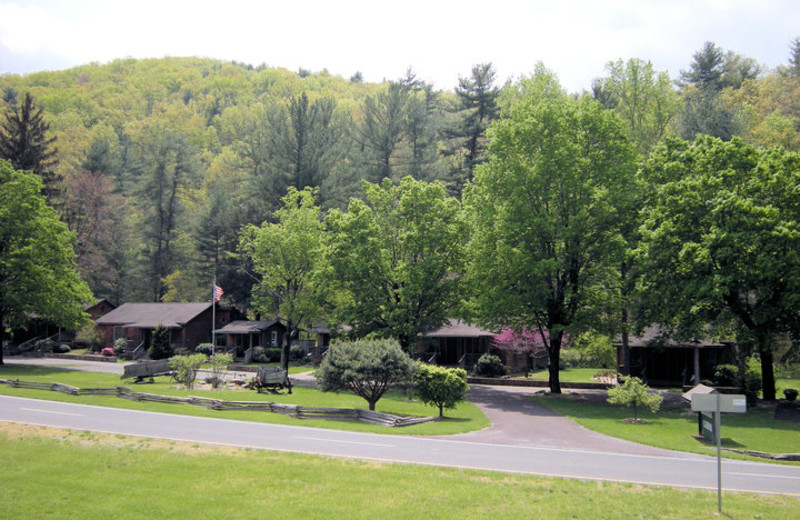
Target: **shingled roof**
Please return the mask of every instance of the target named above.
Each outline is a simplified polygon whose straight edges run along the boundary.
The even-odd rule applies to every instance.
[[[481,329],[473,325],[454,319],[449,319],[443,326],[426,334],[424,336],[435,338],[460,337],[465,338],[492,337],[496,333]]]
[[[159,324],[167,328],[181,328],[211,307],[211,303],[125,303],[95,321],[99,325],[107,325],[122,326],[130,328],[149,329],[155,329]]]
[[[232,322],[221,328],[216,330],[216,334],[246,334],[264,332],[277,323],[277,321],[254,321],[238,320]]]

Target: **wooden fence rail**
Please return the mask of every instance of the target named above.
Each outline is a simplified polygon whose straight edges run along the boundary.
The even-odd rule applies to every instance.
[[[389,427],[399,427],[439,420],[438,417],[404,417],[378,412],[360,409],[347,409],[312,407],[259,401],[228,401],[194,396],[182,397],[135,392],[126,387],[82,389],[58,383],[46,383],[0,379],[0,384],[7,384],[13,388],[34,389],[56,391],[70,395],[83,396],[97,395],[114,396],[135,401],[140,401],[192,405],[220,411],[229,410],[261,411],[280,414],[301,419],[352,420]]]

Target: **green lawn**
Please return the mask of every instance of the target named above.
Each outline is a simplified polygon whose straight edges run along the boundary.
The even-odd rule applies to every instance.
[[[178,519],[216,518],[347,519],[457,519],[472,518],[517,519],[546,518],[550,520],[591,519],[595,520],[642,519],[718,519],[716,492],[679,490],[602,482],[591,482],[419,466],[357,461],[252,450],[230,449],[192,444],[5,424],[0,426],[0,466],[4,469],[2,518],[68,519],[72,520],[161,518]],[[788,520],[796,518],[800,505],[798,497],[727,493],[723,496],[723,517],[732,520],[759,519]]]
[[[320,420],[302,420],[274,413],[250,411],[217,411],[184,404],[169,404],[146,402],[136,402],[111,396],[73,396],[45,390],[16,389],[0,383],[0,394],[111,407],[260,422],[287,424],[379,433],[415,435],[450,435],[486,428],[491,424],[479,409],[469,402],[461,402],[456,409],[446,411],[444,420],[398,428],[391,428],[357,422]],[[260,394],[254,391],[217,390],[213,391],[189,390],[178,390],[168,377],[157,377],[154,384],[134,384],[132,380],[120,380],[118,375],[93,372],[77,371],[48,367],[20,365],[0,365],[0,379],[18,379],[37,382],[60,383],[81,388],[109,388],[123,385],[135,391],[163,395],[208,397],[223,400],[248,401],[265,401],[314,407],[349,408],[367,409],[367,402],[351,393],[327,393],[311,388],[295,386],[291,395],[285,392]],[[377,403],[376,411],[405,416],[438,416],[438,409],[426,406],[416,400],[410,401],[403,393],[389,392]]]
[[[694,438],[697,433],[697,415],[684,406],[671,408],[664,406],[656,415],[646,410],[640,413],[640,417],[646,420],[645,424],[630,424],[623,420],[632,417],[632,409],[620,406],[590,402],[576,394],[561,394],[534,398],[540,403],[574,420],[586,428],[612,436],[661,448],[714,455],[716,446]],[[722,419],[723,448],[743,449],[773,453],[800,453],[800,422],[774,421],[774,411],[771,407],[759,406],[749,410],[746,414],[725,414]],[[745,456],[729,455],[739,459]]]
[[[559,376],[561,382],[569,382],[596,383],[597,381],[591,378],[600,370],[595,368],[568,368],[560,371]],[[549,377],[549,372],[545,369],[543,370],[531,371],[529,374],[529,378],[539,381],[548,381]]]

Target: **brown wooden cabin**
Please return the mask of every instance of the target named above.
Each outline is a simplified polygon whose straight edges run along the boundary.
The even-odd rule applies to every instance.
[[[734,357],[734,344],[730,342],[714,342],[707,339],[680,341],[672,339],[656,326],[647,328],[640,336],[629,337],[630,357],[630,375],[640,378],[651,386],[663,386],[674,387],[697,384],[704,380],[709,380],[713,378],[715,367],[719,364],[733,363]],[[618,337],[613,346],[617,349],[617,370],[622,374],[625,370],[624,348]]]
[[[249,362],[253,347],[274,348],[280,348],[283,344],[286,327],[278,320],[266,321],[258,321],[236,320],[215,331],[217,338],[217,345],[221,344],[218,338],[223,337],[222,345],[225,349],[233,354],[235,359]]]
[[[125,303],[95,321],[107,347],[111,347],[118,338],[126,338],[133,347],[141,345],[145,350],[149,348],[153,332],[160,324],[170,330],[170,341],[174,348],[192,351],[201,343],[210,343],[212,339],[212,304],[208,302],[200,303],[160,303]],[[233,320],[241,318],[241,313],[234,308],[221,306],[217,303],[215,328],[222,328]]]

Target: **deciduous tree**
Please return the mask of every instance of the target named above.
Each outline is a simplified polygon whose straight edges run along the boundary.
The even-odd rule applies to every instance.
[[[266,315],[276,315],[287,327],[281,350],[281,367],[287,370],[292,340],[296,339],[301,327],[309,327],[323,318],[327,297],[327,285],[321,281],[321,275],[325,268],[327,259],[323,252],[323,237],[325,228],[316,199],[317,190],[309,188],[300,191],[290,188],[282,200],[284,206],[274,213],[275,222],[264,222],[260,227],[250,226],[242,232],[242,248],[252,260],[255,272],[262,280],[254,286],[254,309]]]
[[[796,193],[800,182],[800,157],[779,148],[758,149],[737,138],[728,143],[705,135],[691,144],[672,138],[651,155],[642,172],[654,195],[644,212],[639,257],[644,274],[639,282],[649,311],[648,320],[677,327],[687,336],[704,336],[709,323],[723,328],[733,322],[742,343],[753,345],[761,359],[764,400],[774,400],[773,347],[778,333],[796,331],[796,315],[800,300],[800,210]]]
[[[88,318],[83,309],[93,298],[90,289],[77,273],[73,247],[74,236],[59,219],[55,211],[46,204],[45,198],[41,193],[42,184],[38,176],[15,170],[8,161],[0,160],[0,324],[0,344],[5,338],[5,326],[22,326],[33,313],[62,327],[74,330],[80,327]],[[0,364],[2,364],[2,354],[0,350]]]
[[[599,326],[615,296],[608,289],[618,282],[615,270],[623,244],[620,235],[620,207],[632,189],[635,152],[618,119],[589,97],[577,99],[567,96],[551,73],[539,65],[535,74],[513,86],[504,100],[504,116],[490,128],[489,161],[477,169],[474,182],[466,191],[465,204],[473,229],[469,250],[469,278],[475,311],[480,323],[493,328],[509,326],[519,330],[525,327],[548,337],[549,385],[552,392],[560,393],[559,360],[563,335]]]
[[[327,250],[331,268],[329,274],[333,284],[341,289],[346,295],[338,305],[337,321],[351,325],[358,336],[374,333],[384,337],[397,338],[405,349],[409,349],[419,334],[442,325],[460,300],[459,277],[463,264],[463,241],[468,233],[458,200],[447,196],[444,186],[439,182],[427,183],[406,176],[397,186],[386,178],[381,185],[364,182],[365,200],[351,199],[347,212],[335,210],[329,214],[330,238]]]
[[[438,407],[440,417],[444,417],[443,410],[455,408],[458,403],[464,400],[468,388],[466,371],[460,368],[448,368],[422,363],[418,363],[413,379],[415,385],[414,390],[415,395],[425,404]]]

